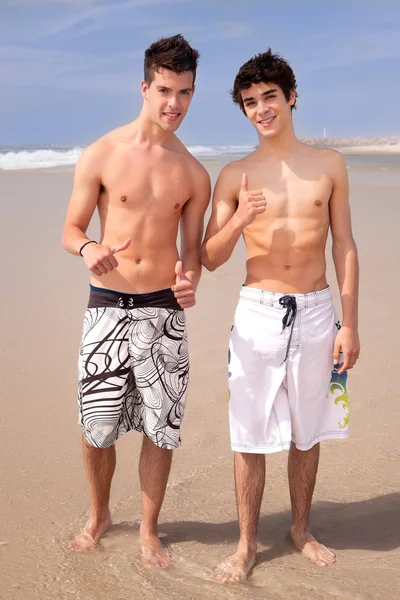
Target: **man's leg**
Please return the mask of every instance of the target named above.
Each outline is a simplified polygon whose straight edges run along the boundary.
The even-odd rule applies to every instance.
[[[104,449],[99,449],[90,445],[82,435],[82,445],[84,464],[88,482],[91,504],[90,517],[83,529],[76,537],[72,539],[69,545],[70,549],[74,551],[84,551],[93,549],[101,536],[111,524],[111,519],[109,509],[109,502],[111,483],[115,469],[116,461],[115,445]]]
[[[245,580],[255,562],[257,549],[257,529],[265,481],[265,455],[235,452],[235,478],[237,506],[240,534],[237,551],[234,555],[225,560],[217,569],[218,580],[224,583],[239,583]]]
[[[292,442],[289,454],[288,467],[288,473],[290,493],[292,508],[292,519],[291,536],[296,546],[306,557],[319,566],[325,567],[335,562],[335,555],[327,548],[323,545],[317,542],[308,530],[310,510],[319,462],[320,444],[317,444],[307,451],[299,451]]]
[[[142,553],[143,558],[146,563],[161,567],[166,567],[172,562],[171,558],[165,547],[161,543],[158,537],[158,519],[164,497],[171,466],[172,458],[172,450],[161,448],[157,446],[148,438],[144,436],[140,458],[139,467],[139,471],[142,494],[142,521],[140,529],[141,540],[143,544]]]

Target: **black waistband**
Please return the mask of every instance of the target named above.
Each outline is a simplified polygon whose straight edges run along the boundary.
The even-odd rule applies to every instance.
[[[171,288],[143,294],[127,294],[112,290],[97,287],[90,285],[90,292],[88,304],[88,308],[98,308],[109,307],[129,309],[151,307],[155,307],[176,310],[183,310],[176,300]]]

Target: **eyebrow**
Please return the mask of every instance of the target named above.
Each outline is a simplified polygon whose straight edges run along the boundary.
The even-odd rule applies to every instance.
[[[163,85],[158,85],[157,88],[158,90],[165,89],[169,91],[172,89],[167,86]],[[178,91],[180,92],[184,92],[191,91],[194,89],[191,87],[187,88],[185,88]]]
[[[270,89],[272,90],[268,90],[262,93],[262,97],[265,97],[275,92],[277,92],[277,89]],[[243,99],[243,102],[247,102],[256,99],[253,97],[247,97]]]

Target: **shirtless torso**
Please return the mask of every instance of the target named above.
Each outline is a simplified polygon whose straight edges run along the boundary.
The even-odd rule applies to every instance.
[[[319,292],[327,288],[325,251],[328,233],[331,228],[333,244],[333,254],[341,296],[343,313],[343,325],[336,337],[331,361],[338,364],[342,351],[343,361],[339,366],[340,375],[353,366],[358,358],[359,348],[357,329],[357,253],[352,235],[348,192],[347,171],[343,158],[339,153],[329,150],[316,149],[296,141],[292,146],[293,152],[284,158],[258,149],[244,159],[229,164],[222,170],[214,193],[213,210],[202,248],[202,263],[212,271],[228,260],[241,234],[247,246],[246,275],[245,287],[287,295]],[[264,383],[262,394],[252,395],[253,372],[260,371],[260,379],[265,382],[262,364],[268,365],[269,353],[249,355],[249,341],[259,349],[256,333],[251,330],[251,322],[244,323],[242,332],[237,335],[239,321],[235,320],[236,337],[242,335],[244,354],[240,354],[239,346],[230,338],[230,407],[231,423],[235,424],[236,410],[239,405],[243,407],[242,420],[237,430],[231,426],[231,439],[242,441],[252,429],[248,422],[253,414],[257,415],[255,427],[267,431],[265,423],[260,421],[265,409],[264,404],[271,400],[271,388]],[[258,520],[244,499],[250,488],[261,503],[265,474],[265,461],[261,450],[246,449],[243,454],[236,450],[244,446],[240,444],[235,448],[235,474],[241,528],[252,542],[239,542],[237,553],[222,563],[218,569],[218,579],[223,582],[235,582],[244,580],[254,562],[256,543],[254,530],[244,530],[243,519],[255,524]],[[318,461],[319,443],[307,452],[299,451],[292,443],[289,461],[289,473],[299,473],[299,479],[293,476],[290,484],[293,506],[297,506],[302,493],[311,505],[312,487],[301,475],[308,467],[316,475]],[[298,531],[295,519],[290,533],[295,544],[314,563],[325,566],[335,561],[334,554],[310,535],[303,522]],[[302,520],[305,509],[302,505],[298,514]],[[247,382],[245,388],[239,388],[243,379]],[[252,473],[253,490],[247,472]],[[261,319],[257,328],[263,330],[264,325]],[[245,432],[242,440],[236,431]],[[256,407],[254,397],[260,402],[261,406]]]
[[[272,157],[266,159],[257,150],[245,158],[229,164],[222,173],[214,196],[214,214],[206,234],[206,241],[233,216],[237,217],[237,225],[242,228],[247,250],[246,285],[275,292],[289,293],[305,293],[327,288],[325,252],[327,238],[332,215],[339,227],[341,222],[340,212],[346,219],[348,215],[348,205],[344,204],[343,198],[347,191],[347,182],[343,177],[345,167],[341,156],[333,151],[316,149],[300,143],[298,151],[292,159],[285,162]],[[264,198],[264,207],[260,206],[260,211],[249,223],[250,215],[245,201],[255,193]],[[243,173],[247,174],[248,186],[241,185]]]
[[[142,495],[142,521],[140,529],[143,561],[148,565],[167,567],[171,562],[171,556],[158,538],[157,523],[166,488],[173,452],[180,444],[180,428],[185,405],[189,367],[188,350],[184,309],[194,306],[196,289],[201,270],[200,249],[205,211],[210,198],[210,182],[207,172],[186,149],[174,133],[187,113],[193,93],[198,53],[179,35],[167,39],[163,38],[146,50],[144,77],[142,82],[143,108],[137,120],[111,132],[85,149],[76,166],[74,187],[63,232],[64,248],[81,259],[91,274],[91,287],[80,346],[78,400],[83,452],[92,503],[89,521],[68,545],[72,551],[90,551],[110,525],[109,494],[116,461],[115,442],[128,431],[135,430],[144,435],[139,466]],[[89,240],[87,230],[97,207],[101,229],[99,239]],[[180,229],[180,247],[178,252],[177,240]]]
[[[208,176],[204,169],[173,134],[166,145],[156,145],[136,139],[135,123],[118,129],[103,137],[86,150],[77,168],[74,190],[69,207],[64,235],[65,240],[73,238],[73,228],[78,243],[69,242],[69,250],[78,255],[81,241],[86,242],[78,233],[86,231],[96,206],[99,212],[101,231],[99,245],[89,244],[83,249],[83,257],[92,274],[91,281],[93,285],[128,293],[144,293],[171,287],[176,281],[175,268],[179,255],[176,243],[180,221],[182,221],[182,257],[186,271],[193,268],[201,239],[204,212],[208,201],[209,189]],[[100,270],[96,261],[103,248],[117,248],[123,246],[122,250],[115,252],[118,266],[105,272]]]
[[[222,170],[214,193],[212,214],[202,248],[202,263],[212,271],[228,260],[241,234],[247,246],[246,280],[241,292],[231,331],[228,358],[229,403],[231,446],[235,453],[235,479],[240,535],[237,552],[219,565],[217,572],[219,581],[234,583],[245,580],[255,562],[257,547],[257,527],[265,481],[265,454],[289,448],[288,472],[292,512],[291,537],[297,548],[315,564],[326,567],[335,561],[335,555],[309,533],[308,521],[318,464],[320,440],[343,435],[337,428],[336,404],[327,400],[333,364],[338,376],[354,366],[359,354],[357,322],[358,270],[357,250],[352,236],[346,165],[340,153],[327,149],[318,149],[300,142],[294,132],[292,114],[297,95],[294,72],[286,61],[269,51],[252,58],[240,68],[234,82],[232,96],[258,133],[259,147],[244,159],[230,163]],[[326,276],[325,250],[329,228],[332,234],[332,250],[341,298],[343,321],[341,328],[335,314]],[[287,423],[288,431],[283,433],[281,423]]]

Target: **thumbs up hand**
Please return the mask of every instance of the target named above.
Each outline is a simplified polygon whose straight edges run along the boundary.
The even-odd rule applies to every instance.
[[[265,212],[266,206],[266,201],[261,189],[248,191],[248,178],[246,173],[243,173],[239,196],[238,203],[238,207],[236,213],[244,227],[253,222],[257,215]]]
[[[174,286],[172,286],[172,290],[179,304],[183,308],[189,308],[195,305],[196,302],[195,297],[195,292],[194,288],[193,283],[183,272],[183,265],[182,261],[177,261],[175,268],[176,282]]]
[[[131,239],[127,238],[122,244],[110,246],[106,245],[101,245],[96,243],[92,243],[85,245],[81,254],[88,269],[95,275],[100,276],[109,272],[118,267],[118,262],[114,255],[128,248],[131,244]]]

